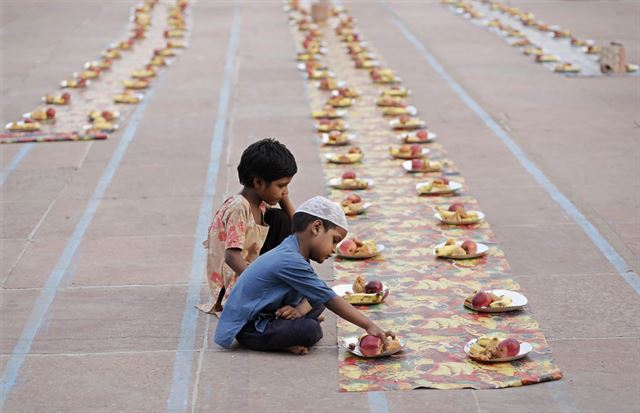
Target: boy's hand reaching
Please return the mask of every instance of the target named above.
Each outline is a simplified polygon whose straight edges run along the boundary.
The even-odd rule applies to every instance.
[[[276,311],[275,314],[276,318],[291,320],[294,320],[303,317],[304,314],[296,308],[289,305],[286,305]]]
[[[387,331],[382,330],[380,327],[375,324],[371,324],[373,325],[366,329],[367,334],[380,337],[384,341],[386,341],[386,337],[390,337],[395,338],[395,333],[389,330]]]

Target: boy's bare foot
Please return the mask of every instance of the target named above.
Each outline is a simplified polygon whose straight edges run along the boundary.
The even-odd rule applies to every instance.
[[[317,320],[319,323],[323,323],[321,322],[325,321],[325,317],[321,315],[319,316],[318,316]]]
[[[309,348],[304,346],[292,346],[286,349],[286,350],[293,353],[294,354],[301,355],[305,355],[309,353]]]

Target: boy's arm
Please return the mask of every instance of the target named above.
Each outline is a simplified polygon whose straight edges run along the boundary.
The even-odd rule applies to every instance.
[[[300,318],[304,316],[310,312],[312,308],[310,304],[306,298],[303,298],[301,302],[295,307],[289,306],[291,305],[286,305],[277,310],[275,314],[277,318],[281,318],[291,320]]]
[[[287,191],[286,189],[282,198],[279,202],[279,204],[282,210],[292,219],[295,212],[295,208],[288,195],[288,188]]]
[[[390,331],[384,331],[372,321],[349,303],[340,296],[336,296],[324,304],[330,310],[342,318],[364,329],[370,335],[378,336],[384,339],[388,336],[395,337],[394,333]]]
[[[248,266],[247,261],[243,258],[241,254],[241,250],[236,248],[225,249],[225,263],[239,276]]]

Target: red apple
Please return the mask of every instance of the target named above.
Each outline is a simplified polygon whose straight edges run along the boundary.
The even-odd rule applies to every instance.
[[[365,293],[370,294],[375,294],[383,291],[383,284],[378,280],[369,280],[365,285]]]
[[[477,308],[482,307],[486,307],[490,305],[492,301],[491,297],[486,293],[484,292],[478,292],[473,298],[471,302],[472,306]]]
[[[342,179],[355,179],[356,177],[356,173],[352,171],[347,171],[342,174]]]
[[[412,144],[410,148],[411,148],[411,154],[415,156],[423,154],[422,153],[422,148],[420,145],[416,144]]]
[[[362,354],[369,357],[378,355],[382,352],[383,346],[383,342],[381,338],[377,336],[368,335],[364,335],[360,340],[360,350]]]
[[[512,357],[518,354],[520,349],[520,343],[517,339],[513,338],[508,338],[498,343],[497,353],[500,358],[508,357]]]
[[[476,254],[477,250],[477,243],[472,240],[466,240],[461,244],[461,248],[465,250],[468,255]]]
[[[448,210],[453,212],[458,210],[459,209],[464,209],[464,205],[461,203],[453,203],[448,209]]]
[[[54,108],[48,108],[46,111],[46,115],[47,119],[51,119],[55,118],[56,112]]]
[[[25,118],[23,121],[23,123],[27,124],[34,123],[33,119],[29,118]]]
[[[110,121],[114,118],[113,114],[111,112],[107,111],[103,111],[102,110],[101,115],[105,120]]]
[[[362,202],[362,200],[360,196],[355,194],[353,194],[349,196],[348,195],[347,199],[349,202],[354,203],[358,203]]]
[[[346,256],[352,255],[354,254],[357,247],[356,243],[351,239],[347,239],[340,244],[339,249],[340,253],[343,255],[348,255]]]
[[[439,177],[439,178],[434,179],[434,182],[439,183],[437,182],[447,185],[449,184],[449,180],[447,178],[443,177]]]
[[[411,162],[411,169],[414,170],[420,170],[424,169],[424,160],[420,159],[413,159]]]
[[[428,138],[428,133],[427,131],[423,129],[424,130],[420,130],[416,133],[416,137],[420,139],[421,140],[427,140]]]
[[[65,92],[66,93],[63,93],[61,97],[62,97],[62,98],[65,102],[69,102],[70,98],[71,97],[69,93]]]

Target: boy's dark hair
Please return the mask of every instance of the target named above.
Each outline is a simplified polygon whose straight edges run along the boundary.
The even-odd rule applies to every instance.
[[[325,230],[325,232],[329,230],[337,227],[337,225],[332,222],[318,217],[304,212],[296,212],[293,217],[292,226],[293,232],[301,232],[305,231],[308,226],[313,222],[317,220],[321,221]]]
[[[295,175],[297,171],[297,165],[294,157],[290,151],[282,144],[275,139],[267,138],[255,142],[245,149],[241,157],[240,163],[237,168],[240,182],[243,186],[253,187],[254,178],[260,178],[269,183],[284,177],[291,177]]]

